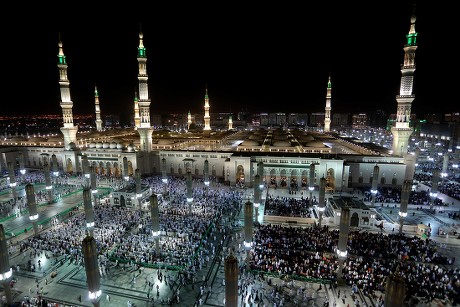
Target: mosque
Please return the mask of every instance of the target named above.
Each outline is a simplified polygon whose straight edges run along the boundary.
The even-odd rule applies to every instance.
[[[401,187],[405,179],[412,179],[416,157],[408,152],[408,145],[413,129],[409,124],[411,113],[411,105],[415,97],[413,93],[413,83],[415,68],[415,52],[417,48],[415,25],[415,13],[411,17],[410,28],[403,48],[405,53],[401,70],[400,93],[396,95],[397,111],[395,124],[391,131],[393,138],[392,151],[349,140],[331,130],[331,119],[332,83],[329,75],[325,100],[324,130],[320,132],[306,131],[302,129],[289,129],[285,127],[251,129],[233,129],[231,115],[228,120],[228,129],[213,131],[210,115],[211,104],[207,87],[204,96],[204,126],[202,130],[176,134],[171,132],[155,129],[151,124],[150,101],[148,89],[147,54],[143,42],[143,33],[139,32],[139,42],[137,55],[138,65],[138,85],[133,110],[135,119],[133,127],[114,130],[105,130],[102,123],[98,89],[94,90],[95,106],[95,131],[88,133],[80,133],[73,116],[73,105],[67,72],[68,66],[61,39],[58,43],[58,62],[60,93],[63,123],[60,136],[45,138],[6,138],[0,141],[0,170],[6,170],[10,161],[16,169],[41,169],[48,160],[53,171],[74,174],[85,173],[82,161],[86,158],[97,174],[120,178],[133,175],[137,169],[142,175],[163,174],[170,176],[182,176],[188,172],[197,177],[204,176],[205,168],[212,180],[230,185],[252,187],[255,175],[259,174],[262,181],[266,186],[295,189],[317,188],[322,177],[326,179],[328,192],[340,192],[371,185],[375,166],[379,166],[378,181],[380,185],[397,186]],[[188,112],[188,124],[189,128],[193,120]]]

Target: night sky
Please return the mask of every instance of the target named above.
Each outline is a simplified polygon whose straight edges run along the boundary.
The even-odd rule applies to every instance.
[[[68,65],[68,73],[74,114],[94,113],[94,85],[98,87],[102,114],[118,114],[125,116],[131,112],[138,83],[137,47],[139,31],[142,27],[146,49],[152,114],[203,112],[205,89],[207,85],[212,112],[324,112],[327,79],[330,73],[332,81],[332,113],[374,112],[381,108],[389,114],[396,112],[396,96],[399,92],[405,37],[409,30],[414,1],[370,1],[366,6],[352,1],[341,1],[339,5],[328,2],[275,1],[269,2],[227,1],[181,3],[173,1],[161,4],[137,2],[123,6],[103,7],[99,5],[84,7],[71,1],[52,8],[45,4],[30,6],[12,23],[3,19],[4,45],[9,57],[4,57],[6,84],[5,91],[13,99],[2,105],[0,115],[27,114],[61,114],[57,61],[59,33],[61,37]],[[457,33],[453,8],[443,7],[441,1],[420,2],[416,7],[418,40],[415,79],[415,99],[411,111],[421,117],[426,113],[460,112],[452,96],[453,70],[450,60],[455,60],[456,50],[449,44]]]

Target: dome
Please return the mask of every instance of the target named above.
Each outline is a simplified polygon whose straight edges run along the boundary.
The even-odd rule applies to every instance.
[[[134,151],[134,145],[133,144],[129,144],[127,147],[127,151],[132,152]]]
[[[290,142],[286,141],[278,141],[274,142],[273,146],[278,147],[289,147],[291,146]]]
[[[325,147],[325,146],[322,142],[318,141],[312,141],[314,142],[309,142],[304,145],[304,146],[309,147]]]
[[[89,145],[89,148],[96,148],[96,143],[95,142],[91,142]]]
[[[158,142],[159,145],[169,145],[174,143],[174,141],[170,139],[159,139]]]
[[[117,143],[116,142],[112,142],[111,144],[110,142],[110,149],[116,149],[117,145]]]
[[[241,145],[242,146],[259,146],[259,142],[252,140],[246,140],[242,142]]]
[[[116,146],[117,149],[122,149],[123,147],[124,146],[120,143],[119,142]]]
[[[110,143],[108,142],[104,142],[102,148],[104,149],[108,149],[110,147]]]
[[[99,149],[103,147],[103,143],[101,142],[97,142],[96,144],[96,148]]]
[[[310,142],[315,140],[313,136],[311,135],[303,135],[299,137],[299,140],[302,141],[306,142]]]

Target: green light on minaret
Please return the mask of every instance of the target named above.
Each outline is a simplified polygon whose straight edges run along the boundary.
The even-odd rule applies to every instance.
[[[65,65],[66,63],[66,59],[64,55],[58,55],[58,60],[60,65],[61,64]]]
[[[416,43],[417,33],[412,33],[407,35],[406,34],[407,41],[406,46],[416,46]]]
[[[146,57],[146,53],[145,48],[138,48],[138,53],[139,57]]]

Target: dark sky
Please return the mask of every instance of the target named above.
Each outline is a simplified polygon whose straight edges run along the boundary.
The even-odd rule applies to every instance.
[[[409,30],[413,1],[396,1],[368,1],[366,5],[353,1],[328,2],[276,1],[239,1],[189,2],[166,1],[160,5],[155,2],[133,2],[124,6],[83,6],[77,2],[68,1],[55,7],[43,3],[30,5],[23,14],[18,13],[15,24],[5,24],[4,49],[9,56],[4,58],[7,78],[5,92],[14,94],[0,115],[29,113],[36,114],[61,114],[57,64],[58,38],[60,33],[68,65],[68,73],[74,114],[94,113],[94,85],[98,86],[102,114],[114,113],[124,115],[132,112],[134,95],[138,82],[137,50],[139,30],[142,26],[146,49],[152,114],[203,112],[205,88],[207,84],[212,112],[237,112],[243,110],[254,112],[324,112],[327,79],[330,72],[332,80],[332,113],[373,112],[380,108],[389,113],[396,113],[396,96],[399,92],[405,37]],[[411,113],[458,112],[457,99],[452,98],[454,81],[451,61],[455,61],[456,49],[451,44],[457,34],[453,9],[443,5],[442,1],[423,1],[416,6],[418,41],[415,78],[415,98]]]

